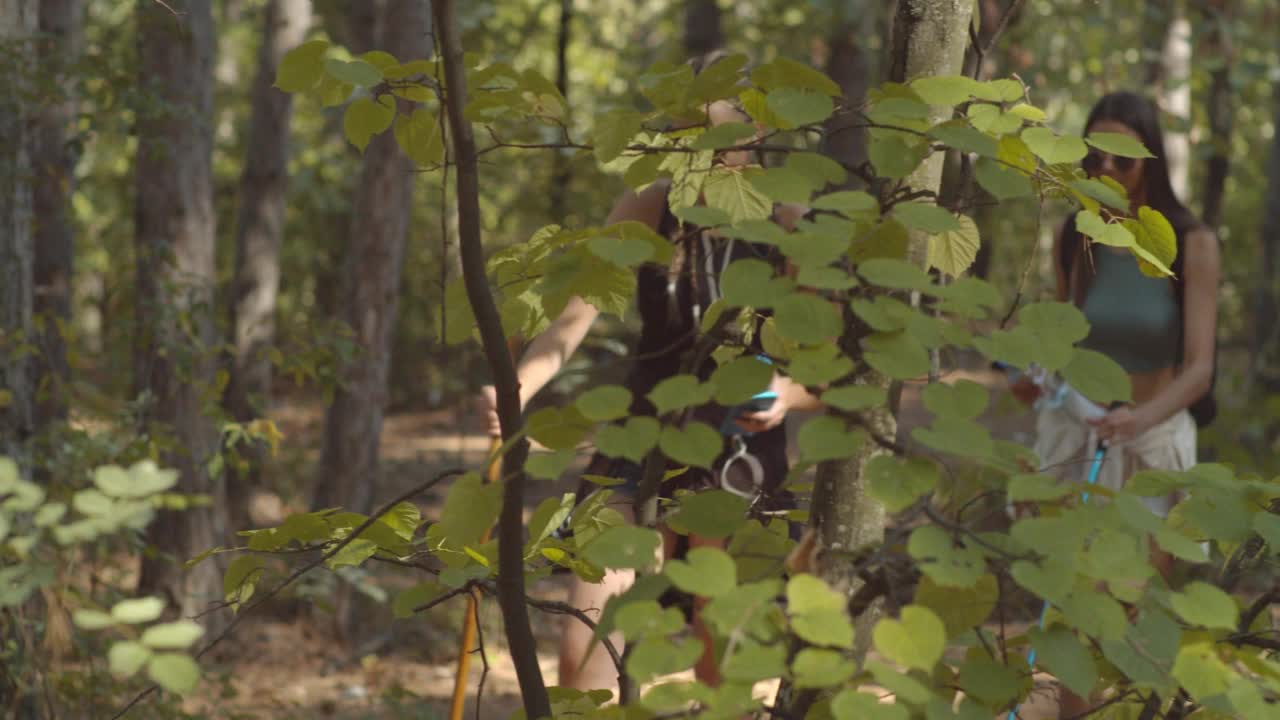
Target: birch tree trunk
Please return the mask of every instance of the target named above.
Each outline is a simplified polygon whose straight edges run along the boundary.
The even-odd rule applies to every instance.
[[[24,98],[30,78],[20,65],[6,62],[0,69],[0,141],[0,267],[5,271],[0,285],[0,454],[14,459],[28,472],[26,445],[34,429],[34,385],[30,362],[26,354],[19,351],[21,345],[29,341],[32,333],[34,248],[32,230],[31,162],[28,153],[28,127],[31,110]],[[22,47],[31,42],[36,29],[37,11],[35,0],[0,0],[0,49],[6,57],[23,57]]]
[[[34,225],[34,307],[38,352],[34,368],[37,397],[35,409],[35,427],[40,430],[67,417],[67,385],[69,378],[67,343],[71,314],[74,243],[70,201],[74,186],[74,166],[77,158],[70,142],[75,131],[76,110],[75,85],[69,78],[69,70],[81,53],[83,8],[81,0],[42,0],[39,9],[39,28],[43,38],[36,48],[41,66],[52,70],[60,80],[33,119],[32,136],[33,204],[37,221]]]
[[[1280,374],[1275,371],[1277,350],[1280,345],[1280,323],[1276,319],[1276,306],[1280,284],[1280,131],[1273,135],[1266,175],[1267,183],[1262,205],[1264,215],[1260,234],[1261,264],[1253,308],[1254,326],[1252,353],[1253,379],[1269,392],[1280,392]],[[1280,130],[1280,80],[1273,84],[1274,121]]]
[[[819,574],[828,584],[851,597],[861,586],[848,555],[883,541],[885,516],[884,507],[870,495],[865,469],[872,458],[885,451],[869,439],[857,453],[849,459],[819,464],[811,510]],[[899,0],[894,22],[889,80],[905,83],[920,77],[957,74],[961,70],[968,41],[968,27],[973,6],[972,0]],[[934,152],[906,181],[913,190],[939,191],[944,155]],[[898,424],[892,408],[880,407],[864,415],[868,430],[883,438],[893,439]],[[870,645],[871,630],[880,609],[875,604],[857,619],[855,657],[861,660]],[[908,248],[908,259],[923,267],[927,254],[927,235],[913,231]],[[787,717],[803,717],[817,695],[804,690],[788,703],[790,711]],[[859,325],[842,337],[845,352],[855,356],[866,328]],[[857,384],[889,386],[889,379],[870,369],[853,381]],[[939,110],[933,123],[946,118]]]
[[[880,13],[877,2],[859,0],[850,4],[846,11],[838,9],[832,25],[833,29],[827,40],[827,54],[824,65],[826,74],[838,84],[842,91],[841,110],[826,120],[822,151],[848,168],[858,168],[867,162],[868,156],[865,131],[862,127],[863,121],[859,113],[865,103],[872,70],[871,56],[863,42],[875,32],[877,19]],[[850,173],[849,188],[860,188],[865,184],[856,174]]]
[[[310,22],[310,0],[270,0],[264,10],[263,31],[253,92],[252,107],[243,174],[240,181],[240,205],[237,226],[235,266],[230,307],[230,344],[232,353],[229,385],[224,403],[234,420],[244,422],[264,414],[270,401],[272,367],[269,356],[275,337],[275,311],[280,279],[280,249],[283,237],[288,179],[287,163],[292,96],[273,87],[277,65],[285,53],[302,42]],[[257,483],[259,460],[258,453],[251,453],[249,473],[231,472],[228,477],[229,514],[233,529],[241,529],[246,526],[248,494]]]
[[[181,471],[176,493],[210,496],[210,505],[178,511],[162,511],[148,530],[148,539],[158,552],[143,559],[139,583],[140,593],[166,595],[182,616],[194,616],[223,595],[219,563],[206,561],[185,572],[181,563],[224,539],[224,489],[220,478],[209,475],[208,463],[216,448],[216,432],[207,410],[211,402],[216,341],[212,314],[216,239],[211,165],[215,39],[210,0],[170,0],[169,6],[151,2],[138,3],[136,13],[139,50],[139,87],[152,101],[137,118],[138,151],[136,161],[136,324],[134,366],[136,389],[147,397],[145,432],[155,435],[164,450],[162,462]],[[206,618],[216,625],[216,614]]]
[[[1178,0],[1146,0],[1144,28],[1144,50],[1148,57],[1147,80],[1159,105],[1171,119],[1164,124],[1166,157],[1173,187],[1178,197],[1185,201],[1189,196],[1188,166],[1190,158],[1190,139],[1188,131],[1191,115],[1190,65],[1192,52],[1191,37],[1191,25]]]

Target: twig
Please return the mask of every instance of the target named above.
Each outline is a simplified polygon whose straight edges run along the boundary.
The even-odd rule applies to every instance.
[[[541,600],[527,597],[526,602],[530,606],[548,613],[569,615],[575,618],[592,630],[593,634],[597,631],[597,624],[582,610],[564,602]],[[625,689],[630,685],[630,681],[626,674],[622,657],[612,642],[606,635],[600,638],[601,643],[610,656],[618,673],[620,695],[625,694]]]
[[[1280,599],[1280,591],[1272,590],[1257,598],[1255,601],[1241,616],[1238,626],[1238,632],[1242,634],[1247,633],[1255,620],[1266,608]]]
[[[475,720],[481,720],[481,703],[485,685],[490,669],[485,650],[485,644],[482,625],[479,613],[479,602],[474,602],[470,604],[474,613],[477,642],[476,651],[479,655],[482,665],[482,670],[478,682],[475,704]]]
[[[443,472],[429,480],[416,486],[383,506],[368,518],[345,538],[338,542],[328,551],[319,557],[296,570],[284,580],[237,614],[225,629],[193,656],[197,660],[230,635],[243,620],[247,616],[270,600],[302,576],[331,558],[356,539],[375,522],[398,505],[424,492],[445,479],[466,473],[464,469],[454,468]],[[129,710],[158,689],[154,683],[141,692],[113,716],[111,720],[117,720],[125,715]]]

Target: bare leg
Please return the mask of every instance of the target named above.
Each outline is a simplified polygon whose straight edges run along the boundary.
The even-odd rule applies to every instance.
[[[592,630],[576,618],[565,616],[559,651],[559,684],[564,687],[585,690],[617,687],[618,673],[608,652],[599,644],[591,649]],[[588,583],[575,576],[572,581],[568,601],[570,605],[581,609],[594,620],[598,621],[603,608],[611,596],[624,592],[634,582],[634,573],[630,571],[608,571],[601,583]],[[613,633],[609,639],[621,650],[623,639],[620,633]]]

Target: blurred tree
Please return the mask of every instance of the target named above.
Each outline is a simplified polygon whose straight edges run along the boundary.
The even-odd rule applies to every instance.
[[[1234,49],[1231,31],[1232,0],[1209,0],[1202,8],[1207,29],[1206,39],[1201,45],[1205,58],[1199,65],[1210,70],[1210,82],[1205,108],[1209,124],[1209,152],[1207,157],[1201,201],[1201,219],[1216,230],[1222,219],[1223,196],[1230,167],[1230,154],[1232,127],[1234,122],[1233,97],[1230,71]]]
[[[685,9],[685,27],[683,41],[685,53],[689,57],[696,57],[724,47],[725,41],[721,19],[721,10],[716,0],[686,0]]]
[[[224,537],[224,489],[220,478],[210,473],[209,462],[216,450],[216,433],[210,414],[216,336],[213,321],[216,222],[212,202],[212,95],[215,46],[210,0],[170,0],[168,5],[145,1],[137,4],[138,84],[143,94],[135,128],[140,141],[136,161],[136,323],[134,365],[136,389],[144,402],[145,433],[164,450],[164,462],[180,471],[178,493],[207,496],[211,503],[179,512],[162,510],[147,536],[157,552],[144,556],[139,581],[140,592],[167,595],[183,617],[196,617],[211,601],[223,599],[219,562],[203,562],[184,572],[184,560],[220,543]],[[209,614],[206,621],[216,625],[219,616]]]

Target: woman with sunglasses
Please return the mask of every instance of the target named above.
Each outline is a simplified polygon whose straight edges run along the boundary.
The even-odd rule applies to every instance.
[[[1056,299],[1079,306],[1091,326],[1082,347],[1105,354],[1128,372],[1132,386],[1132,401],[1084,424],[1059,409],[1045,408],[1038,414],[1036,450],[1043,465],[1075,479],[1098,443],[1107,447],[1097,483],[1118,490],[1131,475],[1142,469],[1184,470],[1195,464],[1197,426],[1211,421],[1214,411],[1211,387],[1214,370],[1217,302],[1220,261],[1218,240],[1212,230],[1201,224],[1174,194],[1155,106],[1132,92],[1115,92],[1100,99],[1087,118],[1084,133],[1119,133],[1139,140],[1156,157],[1139,159],[1118,157],[1092,148],[1081,164],[1089,177],[1109,177],[1127,191],[1132,216],[1144,205],[1159,211],[1170,222],[1177,239],[1177,258],[1172,265],[1174,278],[1153,278],[1142,273],[1135,257],[1127,250],[1087,242],[1075,226],[1074,216],[1063,225],[1055,241]],[[1063,689],[1060,717],[1079,717],[1089,710],[1089,702]],[[1152,549],[1152,562],[1167,579],[1173,558],[1158,549]],[[1176,499],[1170,496],[1147,503],[1153,512],[1166,516]],[[1037,390],[1024,381],[1013,388],[1023,400],[1035,399]]]
[[[683,358],[699,333],[699,316],[718,298],[718,274],[734,260],[759,256],[784,270],[770,249],[717,236],[714,232],[680,223],[668,206],[669,182],[659,180],[638,193],[628,191],[617,201],[605,224],[640,221],[673,242],[673,258],[669,266],[644,265],[638,270],[636,296],[642,325],[633,363],[625,384],[633,394],[632,415],[656,415],[646,395],[662,380],[681,373]],[[694,417],[721,429],[725,446],[711,473],[694,467],[662,485],[665,498],[678,489],[720,488],[752,497],[756,509],[778,510],[788,506],[789,494],[782,489],[788,468],[784,419],[790,410],[820,408],[820,401],[783,375],[775,373],[768,391],[737,409],[710,404],[694,409]],[[517,368],[523,406],[554,377],[581,343],[600,311],[575,297],[546,330],[531,341]],[[598,646],[592,649],[592,632],[583,624],[570,618],[561,636],[559,685],[584,690],[614,686],[618,676],[608,655]],[[596,617],[611,595],[624,591],[633,580],[630,571],[608,571],[601,583],[588,583],[575,576],[569,594],[569,603]],[[623,495],[616,509],[629,515],[631,501],[624,496],[637,490],[641,465],[596,454],[585,473],[625,480],[612,490]],[[715,685],[720,678],[708,637],[693,609],[693,625],[706,647],[694,670],[701,680]],[[720,100],[707,107],[707,125],[752,121],[738,107]],[[725,541],[675,535],[663,527],[664,552],[669,558],[692,546],[721,545]],[[791,230],[806,210],[795,206],[777,205],[772,220]],[[753,163],[752,153],[744,150],[723,151],[717,161],[731,167]],[[499,432],[492,388],[485,388],[483,399],[492,434]],[[579,488],[579,501],[592,491],[592,486],[583,481]],[[706,364],[694,371],[705,380],[714,364]]]

